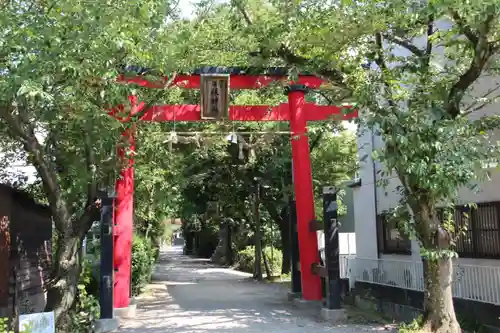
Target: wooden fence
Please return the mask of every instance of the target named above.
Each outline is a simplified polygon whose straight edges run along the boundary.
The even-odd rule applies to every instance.
[[[0,317],[12,317],[13,313],[24,314],[43,311],[46,301],[44,287],[49,277],[52,261],[51,251],[52,229],[52,222],[49,208],[38,204],[26,193],[0,183],[0,244]]]

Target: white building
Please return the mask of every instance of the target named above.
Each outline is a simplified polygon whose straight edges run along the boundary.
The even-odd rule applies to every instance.
[[[383,212],[396,206],[399,198],[396,188],[400,183],[398,178],[394,175],[387,177],[388,185],[385,189],[376,185],[382,179],[377,171],[383,169],[379,163],[371,159],[371,151],[383,147],[382,139],[368,130],[363,130],[358,140],[360,167],[359,173],[360,183],[354,190],[354,209],[356,248],[356,259],[349,262],[349,275],[352,280],[382,285],[395,286],[422,292],[424,286],[422,265],[417,242],[409,240],[398,232],[396,228],[382,222]],[[453,287],[453,293],[456,298],[488,303],[500,306],[500,170],[491,169],[491,180],[478,184],[482,191],[476,194],[464,187],[459,193],[456,219],[460,224],[462,205],[473,202],[478,204],[478,210],[472,213],[467,233],[458,240],[457,248],[460,258],[456,260]],[[485,76],[480,78],[474,88],[474,92],[481,96],[500,83],[499,79]],[[476,118],[491,114],[500,114],[499,104],[491,104],[470,116]],[[494,133],[494,138],[500,140],[500,129]],[[393,52],[408,53],[405,49],[399,48]]]
[[[385,188],[376,185],[382,179],[377,171],[383,169],[379,163],[372,160],[370,154],[368,158],[360,164],[359,174],[361,182],[359,186],[354,188],[354,209],[356,248],[355,266],[351,265],[351,273],[357,281],[361,281],[398,286],[409,289],[423,290],[422,266],[418,243],[400,234],[397,229],[383,222],[383,212],[396,206],[399,199],[396,188],[400,183],[398,177],[388,177],[389,185]],[[481,191],[476,194],[465,188],[460,190],[459,205],[474,202],[478,204],[478,210],[471,214],[467,233],[458,240],[457,248],[460,258],[456,260],[453,290],[456,297],[500,305],[500,171],[492,169],[491,180],[480,184]],[[382,140],[367,130],[358,140],[359,154],[360,158],[371,152],[372,148],[379,149],[382,145]],[[460,219],[462,206],[457,206],[456,218]],[[490,111],[500,112],[491,106]]]

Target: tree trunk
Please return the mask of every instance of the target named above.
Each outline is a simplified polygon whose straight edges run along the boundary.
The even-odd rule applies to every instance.
[[[291,271],[291,252],[290,231],[289,214],[288,209],[284,208],[281,217],[280,221],[276,221],[279,226],[282,248],[282,263],[281,274],[289,274]]]
[[[262,272],[262,256],[261,258],[262,250],[262,245],[261,224],[259,208],[260,204],[259,201],[258,194],[255,194],[254,205],[255,232],[255,261],[254,274],[254,278],[260,281],[263,279]]]
[[[228,255],[229,257],[228,249],[230,249],[230,244],[228,245],[228,241],[230,241],[228,236],[229,228],[227,223],[221,222],[219,228],[218,239],[218,243],[214,252],[211,257],[211,261],[215,263],[223,265],[227,265],[228,261]]]
[[[227,246],[226,253],[227,253],[226,258],[226,264],[230,266],[234,264],[234,256],[232,242],[232,229],[231,224],[227,223],[226,226],[227,229],[226,234],[227,239],[226,242]]]
[[[441,259],[433,261],[423,259],[424,273],[424,309],[423,328],[425,331],[437,333],[460,333],[461,329],[456,317],[454,307],[452,293],[452,282],[453,270],[452,259]]]
[[[149,219],[147,222],[147,228],[145,234],[145,238],[148,239],[149,239],[149,234],[152,227],[152,223]]]
[[[272,278],[272,273],[266,256],[265,251],[262,251],[262,256],[264,263],[264,265],[266,273],[267,280],[271,280]]]
[[[291,271],[291,253],[290,230],[290,218],[288,205],[282,208],[280,214],[277,214],[276,203],[265,201],[264,205],[276,224],[278,225],[280,233],[282,249],[282,261],[281,274],[289,274]]]
[[[96,198],[97,192],[97,181],[95,169],[96,162],[93,145],[90,134],[85,136],[85,164],[88,172],[86,200],[81,218],[77,220],[71,219],[75,202],[68,204],[60,186],[67,185],[69,190],[73,184],[65,177],[64,168],[60,169],[56,165],[62,161],[56,150],[48,154],[46,145],[40,143],[35,134],[36,123],[30,121],[31,117],[30,110],[24,107],[17,107],[18,116],[9,111],[2,114],[2,118],[7,122],[15,140],[23,144],[24,149],[42,181],[43,186],[51,211],[53,221],[57,230],[62,234],[57,240],[56,257],[51,274],[51,280],[47,285],[47,298],[46,311],[54,311],[56,323],[59,326],[63,317],[74,304],[77,292],[77,286],[81,269],[81,262],[82,240],[92,224],[93,218],[98,211]],[[88,130],[92,128],[91,120],[84,129]],[[53,132],[49,132],[49,139],[54,139]],[[55,163],[47,162],[55,158]]]
[[[77,235],[75,236],[69,236],[58,238],[57,245],[57,249],[54,271],[52,278],[47,291],[47,298],[46,311],[54,311],[57,326],[60,326],[64,316],[72,307],[76,298],[78,282],[81,270],[81,260],[82,256],[81,249],[81,238]]]

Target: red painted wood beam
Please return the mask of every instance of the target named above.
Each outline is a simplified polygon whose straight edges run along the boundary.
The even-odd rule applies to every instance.
[[[329,119],[336,120],[347,120],[354,119],[358,117],[358,110],[349,105],[343,106],[331,106],[317,105],[313,103],[305,103],[306,121],[320,121]]]
[[[305,100],[306,89],[302,86],[292,85],[288,93],[288,98],[291,118],[290,123],[291,137],[293,182],[296,205],[296,213],[301,276],[302,298],[309,301],[320,301],[322,298],[322,289],[320,277],[314,274],[311,269],[313,265],[320,262],[318,250],[317,234],[315,231],[311,232],[309,228],[310,221],[315,219],[314,199],[310,153],[307,131],[307,118],[308,112]]]
[[[267,106],[263,105],[253,106],[231,106],[229,110],[229,120],[236,121],[290,121],[289,105],[285,102],[277,106]],[[152,107],[139,119],[143,121],[153,121],[157,122],[172,121],[201,121],[200,110],[200,105],[160,105]],[[344,113],[342,109],[351,109],[351,106],[321,106],[311,103],[306,103],[304,108],[306,115],[306,121],[318,121],[330,119],[339,120],[347,120],[356,118],[358,114],[357,110],[350,111]],[[122,121],[128,121],[131,117],[123,117],[121,118],[117,115],[123,112],[123,106],[119,106],[109,113],[111,115]],[[140,104],[136,109],[135,107],[132,113],[136,114],[144,104]]]
[[[258,89],[270,85],[271,83],[280,81],[287,84],[291,83],[286,76],[245,75],[230,75],[230,88],[235,90],[242,89]],[[152,88],[165,88],[169,81],[167,77],[160,78],[156,81],[150,81],[142,76],[126,76],[122,74],[116,79],[119,83],[132,83],[143,87]],[[177,87],[189,89],[200,89],[200,75],[179,75],[170,83],[169,87]],[[293,83],[304,85],[311,89],[315,89],[319,88],[328,82],[315,76],[302,75]]]
[[[231,106],[229,110],[229,120],[236,121],[288,121],[289,117],[288,104],[281,104],[278,106]],[[164,105],[160,106],[155,106],[148,110],[140,120],[144,121],[201,121],[201,109],[199,105]]]
[[[127,129],[122,135],[122,139],[124,142],[128,141],[128,146],[118,145],[117,150],[117,154],[120,160],[125,163],[125,167],[120,171],[120,176],[116,181],[115,185],[116,197],[114,201],[114,224],[113,228],[114,240],[113,258],[114,272],[114,288],[113,295],[114,308],[124,308],[128,307],[130,298],[131,270],[131,255],[133,234],[134,202],[134,161],[133,154],[127,156],[127,150],[135,152],[135,145],[134,130]]]

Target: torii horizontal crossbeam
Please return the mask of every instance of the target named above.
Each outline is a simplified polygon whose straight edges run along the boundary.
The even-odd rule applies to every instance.
[[[199,89],[200,87],[201,75],[178,75],[173,78],[165,77],[160,77],[156,80],[152,81],[142,76],[126,76],[122,74],[116,80],[121,83],[136,84],[143,87],[152,88],[167,88],[176,87],[188,89]],[[286,76],[279,76],[271,75],[267,76],[263,75],[230,75],[229,85],[231,90],[248,89],[259,89],[269,85],[275,82],[281,82],[289,84],[289,78]],[[317,89],[328,84],[326,81],[315,76],[307,75],[300,75],[294,83],[296,84],[300,84],[312,89]]]
[[[290,121],[290,108],[288,103],[283,103],[277,106],[265,106],[261,105],[255,106],[230,106],[229,111],[229,120],[234,121]],[[201,116],[201,109],[200,105],[160,105],[151,107],[139,120],[144,121],[162,122],[169,121],[202,121]],[[347,120],[356,118],[358,112],[350,106],[323,106],[310,103],[306,103],[304,109],[306,121],[319,121],[331,119],[334,120]],[[138,108],[132,112],[132,116],[140,111],[144,104],[139,104]],[[115,110],[109,113],[118,118],[119,110]]]
[[[230,75],[230,89],[257,89],[262,88],[274,82],[280,82],[290,84],[290,70],[284,67],[263,68],[241,67],[219,67],[207,66],[196,69],[190,73],[179,73],[175,77],[162,75],[159,71],[132,65],[123,66],[123,72],[118,76],[117,81],[123,83],[130,83],[149,88],[162,88],[177,87],[189,89],[200,89],[200,75]],[[327,81],[310,73],[298,73],[298,78],[296,78],[294,84],[300,84],[312,89],[316,89],[330,84]]]

